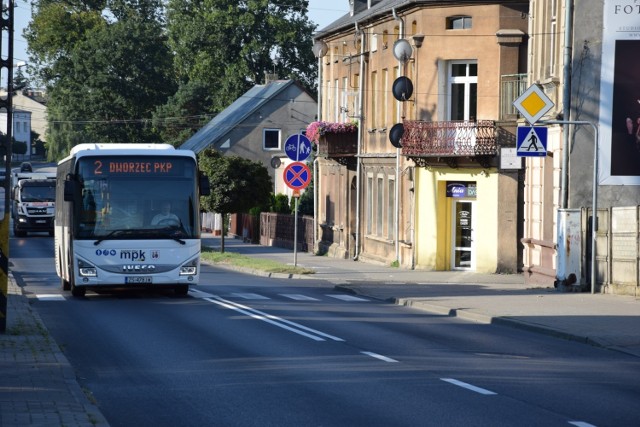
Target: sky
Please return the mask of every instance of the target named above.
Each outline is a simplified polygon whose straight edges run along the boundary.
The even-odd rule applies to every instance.
[[[318,24],[318,29],[323,28],[344,15],[349,11],[349,0],[309,0],[309,17],[314,23]],[[31,18],[31,12],[30,1],[20,0],[14,0],[15,7],[14,18],[14,64],[21,61],[28,62],[28,56],[26,52],[27,47],[27,43],[22,34],[23,30],[28,24]]]

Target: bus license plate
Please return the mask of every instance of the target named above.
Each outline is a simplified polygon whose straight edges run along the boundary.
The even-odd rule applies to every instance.
[[[152,277],[146,276],[129,276],[125,277],[125,283],[128,284],[148,284],[152,283]]]

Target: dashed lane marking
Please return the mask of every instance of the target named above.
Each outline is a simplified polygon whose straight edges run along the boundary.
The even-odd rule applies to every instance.
[[[267,297],[259,294],[253,293],[232,293],[231,295],[234,297],[241,298],[247,300],[266,300],[271,299]]]
[[[369,301],[368,299],[358,297],[350,295],[344,294],[329,294],[326,296],[333,298],[344,301],[362,302]]]
[[[392,363],[398,363],[398,361],[394,359],[376,353],[364,351],[361,352],[361,353],[368,356],[387,362]]]
[[[319,301],[318,299],[308,296],[300,294],[279,294],[282,296],[293,300],[302,301]]]
[[[496,393],[489,390],[484,389],[455,379],[449,378],[441,378],[441,380],[460,387],[473,391],[480,394],[487,395],[495,395]]]

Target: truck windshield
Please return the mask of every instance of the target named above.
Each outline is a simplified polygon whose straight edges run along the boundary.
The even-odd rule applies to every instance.
[[[36,186],[26,185],[21,190],[21,202],[55,202],[55,185],[47,186]]]
[[[111,158],[101,157],[99,161],[92,158],[83,158],[79,160],[78,177],[81,183],[81,200],[74,205],[79,219],[76,223],[76,237],[82,239],[94,239],[98,242],[111,239],[179,239],[198,238],[200,234],[196,198],[196,164],[191,158],[168,158],[143,156],[133,159],[127,158],[125,162],[115,157]]]

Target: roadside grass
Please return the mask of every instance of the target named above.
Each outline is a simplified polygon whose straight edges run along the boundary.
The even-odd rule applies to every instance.
[[[203,260],[216,264],[223,264],[246,269],[255,270],[271,273],[296,274],[301,275],[308,275],[316,272],[312,269],[283,264],[272,260],[251,257],[230,251],[221,252],[210,248],[202,248],[201,256]]]

